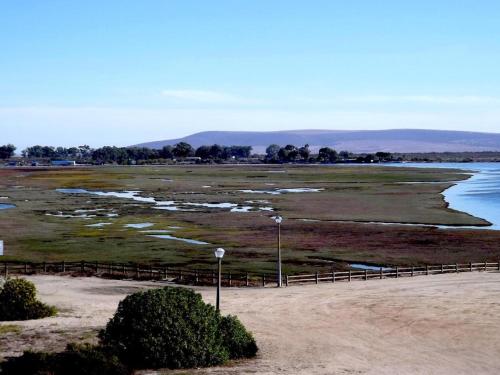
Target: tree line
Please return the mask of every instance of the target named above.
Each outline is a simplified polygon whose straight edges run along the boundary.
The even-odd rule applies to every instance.
[[[378,152],[374,154],[366,154],[358,155],[345,151],[336,152],[338,151],[329,147],[324,147],[320,148],[317,154],[313,155],[311,152],[308,144],[301,147],[297,147],[293,145],[287,145],[283,147],[276,144],[272,144],[266,148],[265,161],[269,163],[326,163],[352,162],[359,163],[368,163],[384,161],[392,161],[393,157],[391,153],[383,152]]]
[[[265,155],[252,155],[252,146],[239,146],[203,145],[196,148],[185,142],[180,142],[172,146],[168,145],[160,149],[155,149],[143,147],[124,147],[106,146],[94,149],[87,145],[76,147],[58,147],[35,145],[22,150],[21,155],[26,160],[73,160],[78,163],[105,164],[113,163],[122,165],[162,163],[171,160],[185,160],[190,157],[192,162],[207,163],[222,163],[230,160],[239,161],[245,161],[252,157],[261,162],[270,163],[331,163],[348,162],[367,163],[394,160],[390,153],[380,152],[373,154],[356,155],[346,151],[337,151],[329,147],[322,147],[316,154],[312,154],[309,145],[300,146],[290,145],[282,146],[275,144],[269,145],[266,149]],[[0,146],[0,159],[7,159],[12,158],[17,147],[10,145]]]

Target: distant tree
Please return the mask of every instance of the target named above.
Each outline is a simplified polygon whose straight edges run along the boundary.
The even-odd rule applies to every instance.
[[[210,147],[210,155],[211,159],[216,160],[222,159],[223,157],[224,148],[221,146],[217,144],[215,144]]]
[[[367,163],[371,163],[375,161],[376,160],[375,156],[371,154],[367,154],[363,159],[364,162]]]
[[[79,153],[79,157],[82,159],[90,159],[93,151],[88,145],[78,146]]]
[[[92,157],[93,161],[99,164],[106,163],[110,163],[125,164],[130,160],[129,154],[125,148],[120,148],[114,147],[106,146],[92,151]]]
[[[266,149],[266,161],[271,162],[276,162],[279,160],[278,155],[278,154],[280,150],[280,146],[276,144],[270,144]]]
[[[318,161],[324,163],[333,163],[337,161],[338,160],[338,156],[337,151],[334,150],[328,147],[324,147],[319,150],[318,157]]]
[[[238,159],[250,157],[252,148],[251,146],[236,146],[232,145],[234,146],[226,147],[224,148],[223,157],[224,159],[228,159],[232,157],[238,158]]]
[[[181,142],[177,144],[173,148],[172,152],[175,157],[183,158],[185,157],[189,157],[194,155],[194,151],[193,147],[189,144],[185,142]]]
[[[302,159],[307,162],[308,161],[310,156],[310,152],[309,145],[307,144],[302,147],[299,148],[299,154]]]
[[[393,158],[392,154],[388,152],[377,152],[375,155],[378,159],[386,161],[392,160]]]
[[[284,147],[279,149],[278,156],[280,162],[291,162],[296,161],[299,154],[299,151],[296,146],[292,145],[287,145]]]
[[[344,150],[345,151],[340,151],[339,154],[340,159],[345,160],[349,159],[350,155],[349,152]]]
[[[211,155],[211,148],[210,146],[202,145],[196,149],[195,155],[196,157],[200,157],[202,160],[206,160],[210,159]]]
[[[160,151],[160,157],[166,159],[172,159],[173,157],[173,147],[169,145],[165,145]]]
[[[15,146],[11,144],[7,144],[7,145],[0,146],[0,159],[7,159],[12,157],[13,156],[16,149],[16,147]]]

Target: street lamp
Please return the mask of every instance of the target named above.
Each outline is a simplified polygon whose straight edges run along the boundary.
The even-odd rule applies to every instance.
[[[215,256],[218,260],[218,282],[217,287],[216,306],[216,310],[219,311],[220,309],[220,298],[221,278],[221,264],[225,251],[223,248],[218,248],[214,253]]]
[[[281,259],[281,224],[283,220],[283,218],[279,215],[273,218],[277,224],[278,228],[278,230],[277,257],[277,287],[281,287],[282,285],[282,280]]]

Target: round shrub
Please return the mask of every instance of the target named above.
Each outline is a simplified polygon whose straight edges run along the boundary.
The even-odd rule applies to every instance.
[[[227,335],[221,332],[221,326],[222,318],[213,306],[204,303],[200,295],[188,289],[167,287],[165,288],[141,292],[128,296],[121,302],[115,315],[100,334],[102,344],[112,348],[118,352],[123,361],[133,368],[183,368],[202,367],[222,364],[231,357],[231,350],[225,345],[231,342],[227,337],[232,333],[245,328],[240,324],[236,330],[233,323],[225,323]],[[238,338],[237,343],[245,341]]]
[[[255,356],[258,350],[256,343],[253,337],[245,328],[236,316],[227,316],[221,318],[220,325],[220,330],[225,348],[229,351],[229,358],[234,359],[247,358]]]
[[[56,312],[55,308],[46,305],[36,299],[36,289],[33,283],[24,279],[9,279],[4,284],[0,291],[0,321],[26,320],[33,319],[38,319],[54,315]]]

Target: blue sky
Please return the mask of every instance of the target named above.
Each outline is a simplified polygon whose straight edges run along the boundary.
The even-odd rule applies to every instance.
[[[0,144],[12,142],[21,148],[34,143],[72,145],[86,143],[95,146],[106,144],[126,145],[151,140],[173,138],[204,130],[273,130],[319,128],[344,129],[422,128],[500,132],[500,1],[280,1],[223,1],[155,0],[133,1],[0,1]]]

